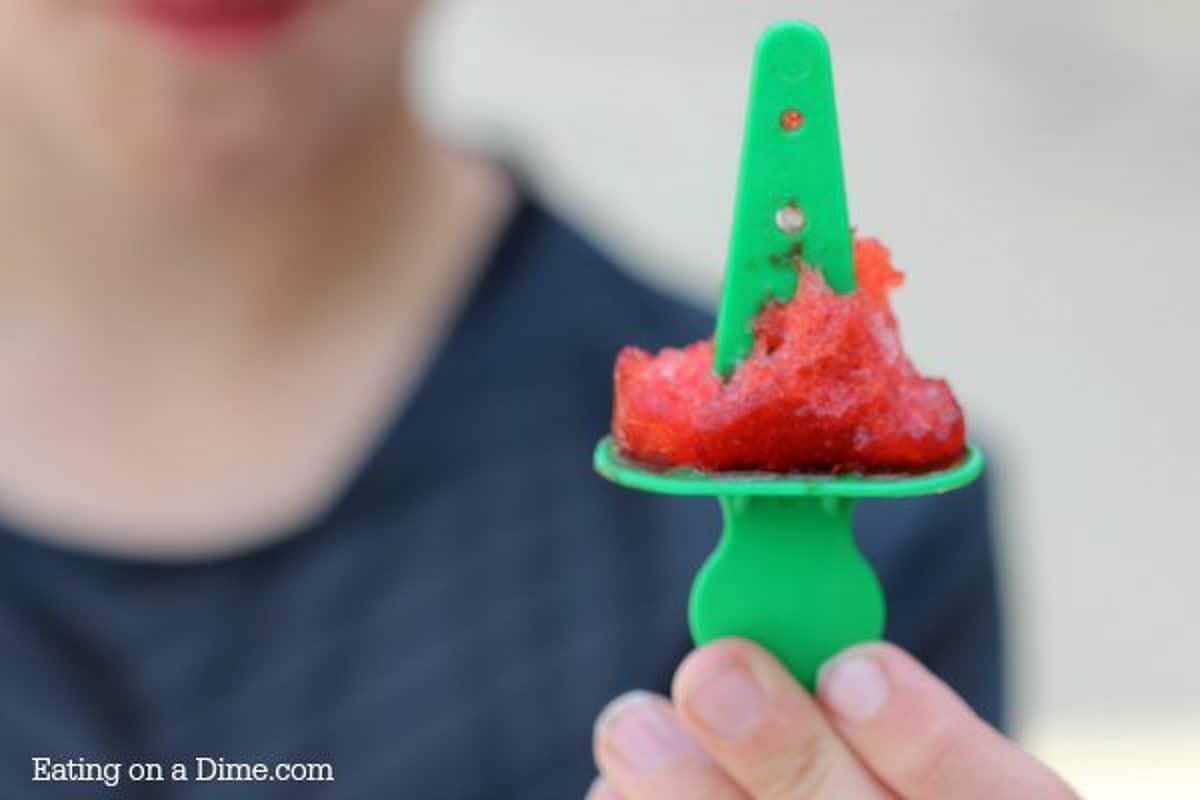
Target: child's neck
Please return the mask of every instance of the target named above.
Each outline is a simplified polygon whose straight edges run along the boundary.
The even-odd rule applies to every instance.
[[[497,170],[444,150],[399,116],[349,143],[342,154],[286,185],[230,197],[226,206],[204,205],[191,220],[174,209],[161,214],[134,205],[94,209],[93,219],[70,216],[79,205],[64,200],[54,218],[29,208],[6,218],[20,228],[0,231],[0,502],[0,515],[88,548],[151,555],[209,554],[252,546],[312,514],[339,488],[396,402],[412,385],[504,216],[509,189]],[[10,195],[0,197],[0,207],[20,207]]]

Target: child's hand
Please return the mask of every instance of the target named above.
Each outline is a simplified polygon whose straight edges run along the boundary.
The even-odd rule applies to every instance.
[[[671,701],[645,693],[632,693],[615,700],[598,718],[594,744],[595,758],[603,776],[593,788],[588,800],[767,800],[904,798],[908,800],[1066,800],[1078,797],[1055,774],[982,722],[950,689],[905,652],[886,644],[863,645],[844,651],[823,668],[815,700],[765,651],[748,641],[731,639],[713,643],[691,654],[676,672]]]

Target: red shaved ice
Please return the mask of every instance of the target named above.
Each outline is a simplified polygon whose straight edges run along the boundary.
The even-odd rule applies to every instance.
[[[903,350],[888,295],[904,278],[892,265],[888,250],[876,240],[862,239],[854,241],[855,292],[837,295],[818,271],[801,264],[796,293],[787,303],[769,302],[754,320],[754,349],[724,382],[714,373],[712,340],[701,341],[683,349],[668,348],[655,355],[628,346],[619,354],[615,370],[614,437],[623,455],[658,468],[687,466],[709,471],[758,471],[824,473],[920,473],[951,466],[965,454],[964,417],[946,381],[921,376]]]

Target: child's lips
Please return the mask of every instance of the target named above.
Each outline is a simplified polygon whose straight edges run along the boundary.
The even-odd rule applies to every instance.
[[[225,46],[250,45],[264,41],[287,25],[307,4],[309,0],[125,0],[124,5],[129,12],[140,20],[179,40],[192,45],[221,47]]]

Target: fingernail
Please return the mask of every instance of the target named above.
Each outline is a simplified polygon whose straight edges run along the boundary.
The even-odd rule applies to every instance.
[[[597,723],[597,738],[606,742],[627,765],[638,770],[652,770],[684,757],[696,754],[700,750],[682,729],[671,713],[648,693],[633,692],[615,700],[599,717]]]
[[[586,796],[585,800],[620,800],[606,782],[603,777],[597,777],[593,782]]]
[[[765,693],[745,666],[736,662],[729,662],[700,683],[685,699],[687,707],[699,722],[718,738],[731,742],[740,740],[752,733],[765,717],[767,705]]]
[[[889,689],[885,674],[874,660],[861,656],[852,656],[842,660],[836,659],[823,667],[818,676],[818,696],[837,714],[850,722],[861,723],[870,720],[887,702]]]

